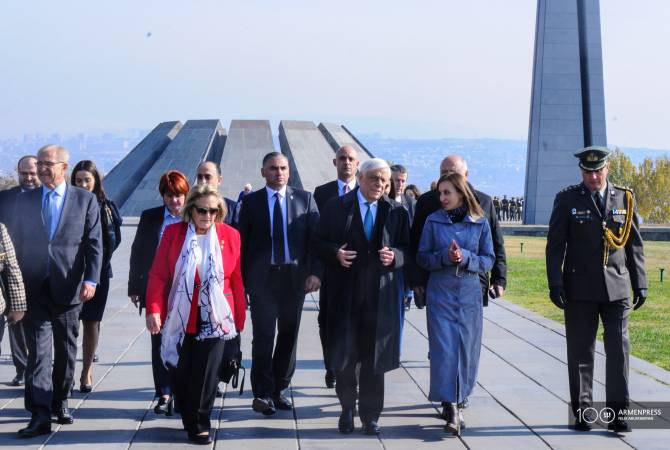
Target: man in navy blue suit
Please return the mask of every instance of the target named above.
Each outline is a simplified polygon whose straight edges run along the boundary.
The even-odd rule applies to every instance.
[[[20,194],[17,198],[15,213],[15,233],[17,254],[25,285],[28,307],[24,324],[29,352],[28,365],[26,372],[25,406],[32,416],[27,427],[19,430],[19,437],[30,437],[50,433],[52,413],[60,424],[71,424],[73,419],[68,409],[67,397],[73,381],[79,323],[78,318],[83,303],[94,296],[100,274],[102,258],[102,244],[99,207],[96,197],[86,190],[66,185],[65,174],[68,167],[69,152],[61,146],[48,145],[38,150],[37,166],[42,188]],[[52,340],[54,353],[52,370]]]

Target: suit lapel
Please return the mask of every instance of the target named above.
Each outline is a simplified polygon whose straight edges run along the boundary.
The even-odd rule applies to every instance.
[[[267,235],[271,241],[272,232],[271,231],[271,220],[268,203],[268,191],[266,186],[260,191],[262,194],[258,196],[260,204],[259,206],[262,212],[262,217],[265,222],[265,228],[267,231]]]
[[[296,241],[291,234],[292,229],[295,228],[290,226],[297,217],[297,209],[294,203],[294,193],[293,189],[289,186],[287,186],[285,199],[286,203],[287,227],[287,239],[289,250],[291,252],[291,242],[296,242]]]
[[[67,185],[64,197],[63,203],[55,232],[53,238],[54,240],[61,230],[63,226],[63,219],[74,205],[73,206],[73,201],[71,193],[71,188]]]

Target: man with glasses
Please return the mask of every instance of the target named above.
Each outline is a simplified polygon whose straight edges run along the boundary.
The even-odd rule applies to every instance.
[[[62,146],[48,145],[39,150],[37,157],[37,172],[43,188],[21,193],[17,199],[15,213],[15,229],[17,254],[25,285],[28,307],[24,324],[28,346],[28,363],[26,371],[25,406],[31,414],[29,425],[19,431],[19,436],[25,438],[51,433],[51,416],[55,415],[59,424],[70,424],[74,422],[68,408],[67,397],[73,382],[81,304],[94,296],[99,279],[102,260],[102,243],[99,208],[95,195],[83,189],[66,185],[65,174],[68,167],[69,152]],[[52,345],[55,352],[52,365]]]
[[[197,184],[207,184],[213,186],[218,189],[221,185],[223,180],[220,167],[217,163],[210,161],[204,161],[197,167]],[[225,224],[232,225],[236,220],[237,202],[224,196],[224,200],[228,211],[224,220]]]
[[[14,210],[16,201],[19,194],[23,192],[31,191],[40,187],[41,183],[37,175],[37,157],[32,155],[28,155],[20,158],[17,165],[17,169],[19,185],[13,188],[0,192],[0,223],[6,224],[10,237],[14,243],[16,239],[12,227],[14,217],[12,213]],[[16,375],[11,381],[11,386],[20,386],[24,384],[24,377],[27,364],[28,352],[24,329],[23,322],[19,321],[8,327],[12,358],[16,371]],[[4,316],[0,315],[0,343],[4,333]]]

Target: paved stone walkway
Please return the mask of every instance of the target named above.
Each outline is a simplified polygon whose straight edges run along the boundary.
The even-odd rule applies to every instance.
[[[270,418],[251,412],[250,380],[247,375],[244,395],[228,391],[223,399],[218,399],[213,413],[214,448],[283,449],[439,449],[462,448],[485,449],[581,448],[596,449],[641,448],[670,448],[670,430],[637,430],[621,438],[600,428],[587,434],[575,432],[567,428],[568,390],[563,327],[503,300],[493,302],[485,311],[485,328],[478,385],[465,412],[467,427],[459,438],[444,434],[442,421],[437,416],[439,405],[428,402],[429,370],[425,309],[408,311],[405,325],[402,367],[386,375],[385,409],[380,421],[382,432],[379,438],[365,436],[358,432],[345,437],[337,432],[337,421],[340,409],[334,391],[325,389],[323,379],[324,372],[316,323],[317,307],[316,298],[308,296],[303,313],[298,356],[298,366],[290,391],[296,408],[293,412],[281,412]],[[76,390],[70,404],[76,422],[68,427],[54,424],[52,435],[26,440],[16,439],[16,431],[27,423],[29,417],[23,407],[23,390],[6,384],[15,375],[8,355],[8,339],[3,340],[0,361],[0,448],[180,448],[189,446],[178,417],[154,416],[149,334],[144,330],[144,322],[126,296],[128,260],[135,227],[123,227],[123,242],[113,261],[115,275],[102,328],[99,352],[100,362],[94,366],[94,391],[84,396]],[[633,399],[641,406],[650,401],[670,401],[670,373],[641,360],[631,358],[630,385]],[[594,387],[596,399],[604,399],[604,351],[599,344]],[[249,319],[243,337],[243,351],[249,368],[251,324]],[[80,363],[75,374],[78,381]]]

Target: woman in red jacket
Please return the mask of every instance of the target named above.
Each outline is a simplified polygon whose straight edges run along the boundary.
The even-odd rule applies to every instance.
[[[210,415],[215,398],[219,370],[226,341],[233,339],[242,331],[246,316],[246,304],[240,265],[240,236],[236,229],[222,223],[226,213],[225,203],[216,189],[207,185],[197,185],[190,190],[182,215],[183,222],[166,227],[149,274],[146,301],[146,316],[147,328],[152,334],[161,333],[161,357],[164,364],[174,372],[174,394],[188,438],[198,444],[210,444]]]

